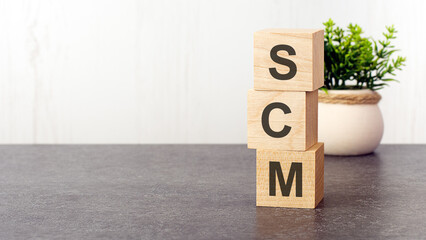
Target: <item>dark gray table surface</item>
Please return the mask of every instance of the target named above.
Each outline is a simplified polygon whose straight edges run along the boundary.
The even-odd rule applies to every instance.
[[[325,157],[325,197],[317,209],[295,209],[255,207],[255,151],[246,149],[245,145],[55,145],[22,146],[2,145],[0,149],[0,239],[26,239],[30,238],[49,239],[91,239],[95,238],[118,239],[302,239],[324,238],[331,239],[359,238],[384,239],[392,238],[426,239],[426,145],[382,145],[374,154],[358,157]]]

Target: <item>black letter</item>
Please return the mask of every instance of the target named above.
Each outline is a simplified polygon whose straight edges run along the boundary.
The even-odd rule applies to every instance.
[[[265,132],[270,136],[276,138],[280,138],[285,137],[290,131],[291,129],[292,128],[286,125],[284,127],[280,132],[276,132],[271,129],[269,123],[269,117],[270,113],[273,109],[277,108],[281,109],[284,113],[284,114],[291,113],[290,109],[286,104],[278,102],[274,102],[274,103],[269,104],[264,110],[262,114],[262,125]]]
[[[272,48],[270,52],[270,56],[273,61],[279,64],[285,65],[289,67],[290,71],[289,72],[285,74],[281,74],[277,72],[276,68],[269,68],[270,73],[275,79],[282,80],[288,80],[292,78],[296,75],[297,69],[297,68],[296,64],[292,61],[288,59],[279,57],[277,52],[282,50],[287,51],[289,55],[296,55],[295,51],[291,46],[287,45],[277,45]]]
[[[293,180],[296,173],[296,197],[302,197],[302,163],[297,163],[293,162],[290,167],[289,174],[287,180],[287,184],[285,183],[281,167],[279,162],[270,162],[269,167],[269,180],[270,184],[269,189],[269,196],[276,196],[276,184],[275,171],[277,175],[280,186],[281,191],[283,196],[289,196],[293,181]]]

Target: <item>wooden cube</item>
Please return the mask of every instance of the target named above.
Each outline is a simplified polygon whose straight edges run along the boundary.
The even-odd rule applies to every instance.
[[[256,170],[256,206],[281,207],[304,208],[315,208],[323,198],[324,194],[324,143],[318,143],[306,151],[302,152],[290,151],[262,150],[257,149]]]
[[[289,150],[304,151],[312,146],[317,142],[318,110],[318,90],[310,92],[294,92],[272,91],[264,91],[248,90],[248,111],[247,115],[248,123],[248,148],[260,149]]]
[[[254,33],[254,90],[272,90],[295,91],[312,91],[324,86],[324,34],[323,30],[315,29],[265,29]]]

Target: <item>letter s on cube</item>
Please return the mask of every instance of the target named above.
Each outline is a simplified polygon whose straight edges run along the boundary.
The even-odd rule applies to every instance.
[[[317,142],[318,90],[307,92],[266,91],[248,90],[248,109],[247,113],[248,127],[248,148],[261,149],[284,150],[305,151]]]
[[[254,90],[261,90],[301,91],[313,91],[323,86],[324,82],[324,34],[323,30],[317,29],[265,29],[254,33]]]

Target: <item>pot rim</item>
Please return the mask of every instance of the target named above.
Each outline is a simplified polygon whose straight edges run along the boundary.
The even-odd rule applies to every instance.
[[[370,89],[349,89],[341,90],[331,89],[326,91],[330,94],[351,94],[355,95],[366,94],[373,94],[377,93],[378,94],[377,92],[373,91]],[[325,91],[321,90],[322,93],[327,94]]]
[[[357,90],[330,90],[326,93],[323,91],[318,94],[318,101],[322,103],[335,104],[345,104],[349,105],[360,104],[376,104],[381,100],[381,95],[376,92],[369,89],[361,89]]]

